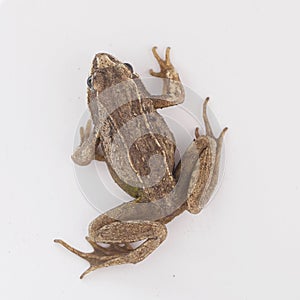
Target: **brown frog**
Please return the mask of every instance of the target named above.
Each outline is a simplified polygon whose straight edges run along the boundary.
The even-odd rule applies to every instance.
[[[88,241],[95,251],[89,253],[84,253],[75,249],[60,239],[55,241],[89,262],[90,266],[79,278],[96,269],[115,265],[140,262],[156,249],[165,240],[167,233],[166,224],[179,214],[186,210],[194,214],[199,213],[209,199],[218,181],[220,157],[223,137],[227,128],[223,129],[218,138],[214,137],[206,112],[208,97],[203,104],[203,116],[206,133],[201,134],[196,127],[195,137],[176,167],[174,158],[176,147],[174,137],[163,118],[156,110],[182,103],[184,99],[184,90],[178,74],[170,61],[170,47],[166,49],[165,60],[159,56],[155,46],[152,51],[161,68],[159,73],[150,70],[150,75],[164,79],[162,95],[150,95],[130,64],[124,63],[107,53],[100,53],[95,56],[88,81],[88,104],[91,114],[92,121],[88,121],[86,128],[80,128],[81,143],[72,156],[73,161],[80,165],[87,165],[94,159],[105,162],[115,182],[135,200],[125,203],[101,215],[90,223]],[[133,242],[142,242],[134,247]]]

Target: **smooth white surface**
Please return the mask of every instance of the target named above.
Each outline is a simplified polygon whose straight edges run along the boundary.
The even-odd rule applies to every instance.
[[[21,1],[7,0],[0,5],[0,29],[1,51],[0,59],[1,139],[0,155],[1,197],[0,299],[124,299],[176,299],[191,298],[211,300],[232,300],[299,299],[300,258],[299,125],[300,92],[299,85],[300,56],[299,33],[299,1],[273,1],[269,0],[243,1],[115,1]],[[185,213],[168,225],[169,234],[167,240],[145,261],[136,265],[124,265],[96,271],[82,281],[77,278],[88,264],[51,241],[55,238],[62,238],[84,251],[90,249],[84,238],[88,224],[98,213],[88,204],[78,189],[70,157],[76,125],[85,107],[86,79],[93,54],[104,50],[131,63],[141,75],[146,75],[149,68],[158,68],[150,51],[152,45],[158,45],[161,52],[167,46],[172,46],[172,59],[186,85],[190,86],[203,97],[211,96],[211,107],[222,126],[228,125],[230,129],[226,138],[226,168],[222,186],[208,209],[195,216]]]

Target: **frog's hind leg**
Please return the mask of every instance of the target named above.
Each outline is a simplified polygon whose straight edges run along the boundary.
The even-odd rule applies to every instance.
[[[167,232],[166,226],[158,222],[144,221],[115,221],[98,228],[99,222],[93,222],[90,226],[90,237],[86,238],[93,248],[94,252],[86,253],[82,252],[72,247],[63,241],[61,240],[55,240],[55,242],[60,244],[70,251],[84,259],[90,263],[90,267],[79,277],[82,278],[89,273],[97,269],[110,266],[131,263],[137,263],[143,260],[157,248],[164,240],[166,238]],[[131,247],[131,243],[140,241],[144,241],[142,244],[135,248]],[[110,245],[107,247],[102,247],[97,243],[104,243]]]
[[[207,106],[209,101],[209,97],[207,97],[204,102],[203,105],[203,119],[205,127],[206,135],[216,140],[218,148],[221,148],[223,140],[223,138],[228,128],[226,127],[222,130],[219,136],[220,137],[215,137],[212,130],[207,114]],[[197,127],[195,132],[196,138],[200,137],[199,130]]]
[[[104,267],[129,263],[137,263],[143,260],[149,255],[165,240],[167,233],[166,226],[158,222],[144,221],[115,221],[115,222],[105,225],[99,229],[93,228],[93,222],[90,227],[90,241],[89,241],[95,250],[90,257],[84,257],[78,254],[90,262],[90,267],[82,274],[81,278],[92,271]],[[101,253],[102,249],[100,251],[98,258],[94,258],[97,256],[96,250],[99,245],[96,243],[106,243],[111,245],[110,248],[111,253],[105,256]],[[135,248],[133,248],[129,243],[138,242],[140,241],[144,241],[142,244]],[[123,244],[125,246],[119,246]]]
[[[200,133],[199,128],[196,128],[195,133],[195,138],[184,154],[181,159],[182,160],[176,167],[173,174],[176,181],[177,182],[176,189],[177,194],[182,195],[186,199],[187,209],[190,212],[194,214],[199,213],[209,200],[218,182],[219,174],[221,151],[222,153],[222,144],[225,132],[228,130],[224,128],[218,137],[214,136],[210,122],[207,115],[207,106],[209,99],[207,97],[203,104],[203,116],[205,131],[207,132]]]
[[[216,141],[217,149],[216,147],[216,152],[215,165],[213,174],[212,179],[211,190],[212,188],[213,190],[217,183],[219,174],[219,166],[220,162],[221,152],[224,136],[228,129],[226,126],[221,132],[217,138],[213,133],[207,114],[207,106],[209,101],[209,97],[207,97],[204,102],[203,105],[203,119],[205,127],[206,133],[206,135],[212,138]],[[199,130],[197,127],[195,133],[196,138],[200,138]]]
[[[206,135],[212,138],[216,141],[217,145],[216,158],[217,164],[219,163],[221,152],[222,145],[224,136],[228,128],[226,127],[223,129],[218,137],[216,137],[213,133],[209,119],[207,113],[207,108],[209,100],[209,97],[207,97],[204,102],[203,105],[203,112],[202,116],[203,118]],[[176,181],[178,181],[179,177],[180,177],[181,169],[182,165],[180,160],[179,162],[175,168],[173,174]],[[195,139],[199,139],[201,135],[198,126],[195,130]]]
[[[188,192],[187,205],[188,206],[187,210],[192,213],[197,213],[207,204],[217,184],[219,176],[220,160],[223,140],[227,127],[223,129],[217,138],[213,133],[210,122],[207,115],[207,105],[210,98],[206,98],[203,104],[203,117],[206,134],[201,135],[197,127],[195,131],[195,139],[193,143],[196,145],[195,149],[195,153],[198,153],[199,157],[196,162],[191,174]],[[198,146],[202,145],[202,147]]]

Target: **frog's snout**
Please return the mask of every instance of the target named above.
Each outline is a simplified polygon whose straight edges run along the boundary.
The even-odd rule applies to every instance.
[[[101,69],[114,66],[116,63],[112,61],[110,57],[105,53],[98,53],[95,58],[96,65],[98,69]]]

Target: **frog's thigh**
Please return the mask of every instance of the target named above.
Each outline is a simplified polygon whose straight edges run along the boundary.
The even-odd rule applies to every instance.
[[[105,225],[98,229],[97,232],[89,232],[93,235],[92,237],[95,242],[110,243],[127,243],[140,241],[145,240],[142,244],[125,255],[122,256],[122,262],[120,262],[120,258],[118,259],[119,263],[136,263],[142,260],[150,254],[165,240],[167,233],[166,226],[158,222],[144,221],[118,221]]]

